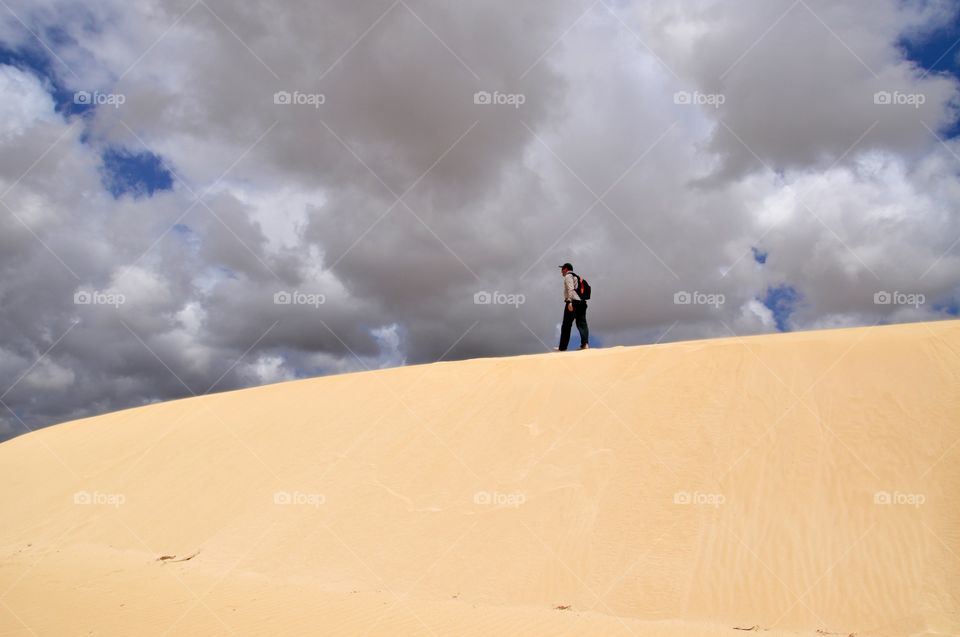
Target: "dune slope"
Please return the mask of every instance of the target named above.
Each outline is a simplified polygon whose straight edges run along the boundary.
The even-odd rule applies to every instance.
[[[306,380],[163,403],[57,425],[0,444],[0,635],[322,634],[327,635],[740,635],[753,626],[769,635],[935,635],[960,633],[960,321],[946,321],[431,364]]]

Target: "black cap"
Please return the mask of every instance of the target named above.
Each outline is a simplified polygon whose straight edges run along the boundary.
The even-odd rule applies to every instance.
[[[573,266],[569,262],[563,264],[559,266],[558,267],[562,269],[565,268],[572,271],[573,270]]]

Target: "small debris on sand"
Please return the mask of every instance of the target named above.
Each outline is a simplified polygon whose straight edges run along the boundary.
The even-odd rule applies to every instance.
[[[182,562],[187,561],[193,558],[199,554],[200,550],[198,550],[193,553],[189,555],[182,558],[177,559],[175,555],[163,555],[158,557],[156,561],[167,562]]]

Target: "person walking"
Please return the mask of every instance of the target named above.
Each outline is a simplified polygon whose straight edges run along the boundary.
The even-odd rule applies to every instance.
[[[580,276],[573,272],[573,266],[569,263],[564,263],[560,268],[564,284],[563,289],[564,311],[561,327],[560,342],[557,351],[566,351],[569,343],[571,327],[575,321],[580,337],[580,350],[589,349],[589,332],[586,317],[587,302],[578,293],[581,281]]]

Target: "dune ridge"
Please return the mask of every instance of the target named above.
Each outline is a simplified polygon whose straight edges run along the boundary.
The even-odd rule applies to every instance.
[[[960,629],[960,320],[697,341],[431,364],[310,379],[155,404],[61,424],[0,443],[0,635],[270,635],[746,635],[951,635]]]

